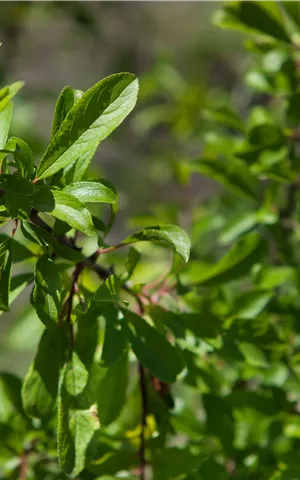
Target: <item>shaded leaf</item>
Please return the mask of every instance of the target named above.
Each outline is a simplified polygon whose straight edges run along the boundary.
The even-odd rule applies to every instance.
[[[184,365],[180,354],[176,348],[168,342],[164,336],[151,326],[142,318],[132,312],[123,309],[124,316],[127,322],[129,339],[133,351],[140,362],[147,368],[158,378],[167,383],[172,383],[176,381],[176,377],[182,370]]]
[[[249,198],[257,202],[259,187],[258,181],[244,162],[236,158],[231,157],[231,158],[222,159],[218,158],[208,158],[210,159],[203,158],[199,161],[195,161],[190,164],[191,171],[196,171],[213,179],[232,190],[239,195]]]
[[[1,188],[6,191],[17,194],[21,194],[30,195],[34,192],[35,188],[33,184],[28,180],[24,178],[20,177],[16,175],[4,174],[3,173],[0,177],[0,188]]]
[[[47,255],[43,255],[38,261],[35,268],[34,279],[34,287],[32,295],[32,303],[41,321],[47,326],[51,326],[59,321],[59,317],[62,306],[62,286],[59,271],[53,261]]]
[[[31,222],[27,221],[22,221],[21,228],[24,237],[34,243],[46,248],[52,246],[56,254],[67,260],[76,263],[80,262],[85,258],[81,252],[71,248],[61,243],[48,232],[37,225]]]
[[[120,300],[119,293],[120,295],[120,282],[119,278],[115,275],[110,275],[100,286],[97,290],[94,295],[94,298],[96,302],[116,302]]]
[[[284,42],[290,42],[290,39],[284,27],[281,17],[281,13],[276,2],[271,2],[253,1],[251,2],[238,1],[234,2],[228,2],[223,10],[219,11],[215,17],[215,22],[218,26],[226,28],[233,28],[249,31],[252,33],[259,32]]]
[[[57,327],[45,330],[39,344],[38,350],[34,360],[29,369],[24,381],[22,389],[22,397],[24,409],[26,413],[29,417],[35,417],[43,419],[48,418],[52,415],[58,393],[59,375],[60,371],[63,365],[63,350],[64,330]]]
[[[128,353],[126,350],[114,363],[107,367],[96,365],[92,367],[90,382],[91,380],[91,390],[93,397],[97,402],[99,421],[104,425],[108,425],[116,419],[121,411],[126,401],[126,394],[128,383]]]
[[[12,261],[12,239],[10,238],[1,244],[0,255],[0,310],[5,311],[9,311],[9,296],[11,279]]]
[[[262,241],[259,235],[255,233],[253,233],[241,238],[219,261],[219,262],[212,266],[205,269],[205,271],[199,272],[199,276],[194,279],[195,283],[205,286],[209,286],[221,284],[225,282],[239,278],[248,274],[252,266],[261,258],[262,252]]]
[[[30,148],[25,141],[21,140],[22,139],[15,137],[11,137],[8,141],[5,146],[5,151],[9,152],[13,155],[14,159],[19,175],[24,178],[31,179],[34,171],[34,159],[33,154]],[[31,189],[33,186],[31,183]],[[16,193],[21,193],[20,191]],[[26,191],[22,193],[27,193]]]

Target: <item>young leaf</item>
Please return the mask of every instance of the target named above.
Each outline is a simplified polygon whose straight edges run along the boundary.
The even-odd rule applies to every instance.
[[[8,240],[1,244],[0,257],[0,310],[5,311],[9,311],[9,297],[11,277],[12,263],[12,240],[10,237]]]
[[[120,73],[106,78],[98,83],[87,91],[82,96],[71,109],[64,120],[59,130],[51,141],[37,169],[37,177],[41,179],[52,175],[64,167],[70,164],[81,155],[94,148],[104,139],[120,124],[133,108],[136,102],[138,90],[138,82],[134,75],[125,73]]]
[[[122,244],[130,244],[141,241],[148,241],[156,243],[171,248],[182,257],[185,262],[187,262],[189,258],[190,252],[190,240],[187,234],[180,227],[173,225],[161,225],[159,226],[147,227],[122,241]]]
[[[92,181],[84,181],[72,183],[68,185],[62,191],[72,195],[82,202],[91,202],[116,203],[116,195],[111,189],[104,185],[100,182]]]
[[[8,154],[9,151],[14,157],[15,162],[18,172],[20,176],[27,179],[31,179],[34,171],[34,159],[33,154],[30,148],[26,142],[16,137],[11,137],[8,141],[5,146],[5,150]],[[17,193],[21,193],[20,191]]]
[[[133,351],[140,362],[153,373],[154,376],[167,383],[172,383],[176,381],[176,377],[182,370],[184,365],[181,356],[176,348],[170,344],[162,334],[157,331],[157,329],[151,326],[142,318],[132,312],[123,309],[124,316],[127,323],[129,340]]]
[[[59,374],[63,364],[63,350],[64,330],[57,327],[45,330],[41,339],[36,356],[25,378],[22,389],[22,397],[24,409],[26,413],[29,417],[34,417],[42,419],[49,418],[52,414],[56,401],[58,390]]]
[[[55,175],[60,175],[61,177],[62,186],[68,185],[72,183],[79,182],[83,179],[86,172],[94,156],[97,149],[98,145],[94,145],[94,146],[81,155],[74,161],[70,164],[65,167]],[[52,178],[55,179],[55,176]]]
[[[72,195],[63,191],[56,190],[45,187],[41,187],[32,198],[32,205],[38,210],[48,213],[56,218],[65,222],[72,227],[90,236],[94,235],[95,231],[90,212],[85,206],[85,205]]]
[[[95,434],[100,427],[100,425],[97,414],[97,408],[95,404],[91,404],[85,390],[88,380],[88,373],[84,365],[74,351],[71,358],[63,370],[59,393],[58,414],[58,454],[61,467],[66,474],[72,478],[76,478],[85,466],[87,452]]]
[[[74,105],[81,97],[83,93],[81,90],[75,90],[67,85],[63,89],[58,99],[56,104],[55,111],[53,119],[52,128],[51,138],[53,138],[59,130],[64,120],[71,109]]]
[[[38,261],[36,265],[34,277],[34,288],[32,294],[32,303],[41,321],[47,326],[51,326],[56,323],[58,323],[62,305],[62,287],[59,272],[56,265],[54,263],[47,255],[43,255]]]
[[[21,81],[17,81],[10,85],[5,87],[0,90],[0,113],[4,110],[7,105],[22,87],[25,83]]]
[[[12,104],[10,103],[1,111],[0,112],[0,149],[3,149],[6,143],[7,138],[10,126],[12,111]],[[3,158],[1,152],[0,154],[0,161]]]

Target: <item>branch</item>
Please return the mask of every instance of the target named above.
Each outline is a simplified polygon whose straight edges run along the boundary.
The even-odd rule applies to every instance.
[[[20,461],[20,466],[19,471],[18,480],[26,480],[27,476],[28,466],[28,452],[24,451],[21,456]]]
[[[63,306],[63,312],[65,308],[66,310],[66,321],[67,321],[69,325],[70,337],[70,342],[71,352],[74,348],[74,331],[73,324],[71,319],[71,315],[73,306],[73,299],[77,289],[77,286],[78,278],[80,274],[84,267],[83,263],[78,263],[75,268],[72,277],[72,281],[70,290],[69,295],[65,303],[65,306]]]

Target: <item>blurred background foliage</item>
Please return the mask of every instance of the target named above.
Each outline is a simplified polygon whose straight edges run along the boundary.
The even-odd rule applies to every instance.
[[[246,106],[249,95],[241,85],[240,73],[247,61],[243,53],[242,34],[234,32],[225,32],[211,25],[211,16],[219,6],[218,2],[25,2],[0,2],[0,86],[19,79],[25,81],[25,86],[16,98],[11,133],[24,139],[38,155],[42,154],[50,134],[52,117],[58,93],[66,85],[85,90],[102,78],[117,71],[131,71],[140,78],[140,91],[138,104],[128,120],[102,144],[93,162],[91,173],[108,179],[117,187],[120,202],[118,219],[110,236],[111,241],[117,241],[131,228],[162,222],[181,224],[185,229],[190,224],[192,208],[201,205],[201,209],[192,210],[196,216],[201,215],[205,199],[212,199],[217,187],[211,180],[197,175],[191,177],[184,165],[188,157],[201,155],[206,128],[205,107],[213,102],[219,105],[231,98],[241,107]],[[40,322],[33,320],[31,307],[26,315],[22,305],[28,294],[27,290],[14,305],[11,313],[3,316],[0,329],[1,338],[0,368],[24,375],[31,360],[41,332]],[[149,254],[150,277],[157,272]],[[21,313],[22,321],[16,321]]]
[[[232,2],[219,13],[219,23],[254,31],[257,36],[245,39],[242,33],[215,28],[210,20],[220,6],[217,2],[22,2],[0,3],[1,57],[1,85],[20,79],[27,83],[15,100],[12,133],[24,138],[38,155],[42,153],[49,137],[55,100],[64,85],[85,89],[107,75],[122,70],[134,72],[140,79],[139,102],[130,117],[100,146],[91,169],[91,176],[103,176],[111,181],[120,193],[120,211],[108,241],[115,244],[132,230],[151,224],[173,223],[187,229],[192,241],[191,261],[179,276],[176,299],[164,292],[151,313],[154,322],[166,324],[185,354],[186,372],[171,389],[176,402],[168,420],[175,433],[163,447],[165,405],[151,404],[161,435],[157,437],[149,415],[149,441],[156,480],[169,478],[212,479],[296,480],[300,478],[298,456],[300,450],[299,283],[299,128],[300,2],[246,2]],[[28,292],[13,304],[12,312],[1,317],[0,369],[24,375],[32,358],[41,332],[40,323],[28,305]],[[134,284],[146,283],[170,268],[171,256],[165,250],[147,245],[142,247],[143,259],[131,279]],[[140,414],[135,390],[131,390],[121,418],[106,431],[113,436],[123,430],[136,449]],[[99,452],[100,466],[95,473],[99,475],[122,468],[123,457],[118,442],[113,460],[102,465],[107,450]],[[124,268],[126,253],[120,252],[101,259],[109,267],[113,263],[118,274]],[[177,321],[182,309],[190,321],[186,338]],[[93,289],[93,278],[87,275],[83,280],[83,285]],[[94,251],[95,245],[83,244],[86,253]],[[218,185],[202,175],[218,179]],[[200,471],[190,474],[201,462]]]

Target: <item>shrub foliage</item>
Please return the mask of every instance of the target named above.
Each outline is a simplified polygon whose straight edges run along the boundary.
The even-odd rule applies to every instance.
[[[21,292],[29,303],[18,319],[20,343],[27,328],[41,331],[39,346],[23,382],[12,373],[0,373],[0,478],[56,480],[68,477],[82,479],[200,480],[217,479],[290,480],[300,478],[298,455],[300,433],[299,278],[299,186],[300,92],[299,88],[300,10],[299,2],[240,2],[228,2],[213,18],[218,27],[242,30],[251,36],[245,44],[255,60],[245,77],[244,97],[234,108],[224,95],[212,99],[200,116],[205,124],[201,154],[175,162],[177,180],[185,186],[191,175],[205,175],[222,185],[217,196],[190,209],[189,235],[170,220],[167,212],[151,224],[146,216],[138,221],[144,226],[113,245],[106,238],[115,222],[119,197],[111,182],[91,176],[89,166],[100,142],[113,132],[135,107],[139,83],[133,74],[121,73],[109,76],[84,92],[65,86],[56,103],[50,140],[42,158],[37,161],[26,141],[9,135],[13,98],[22,86],[20,81],[0,89],[0,220],[3,231],[0,240],[0,310],[5,313]],[[187,99],[187,121],[191,101]]]

